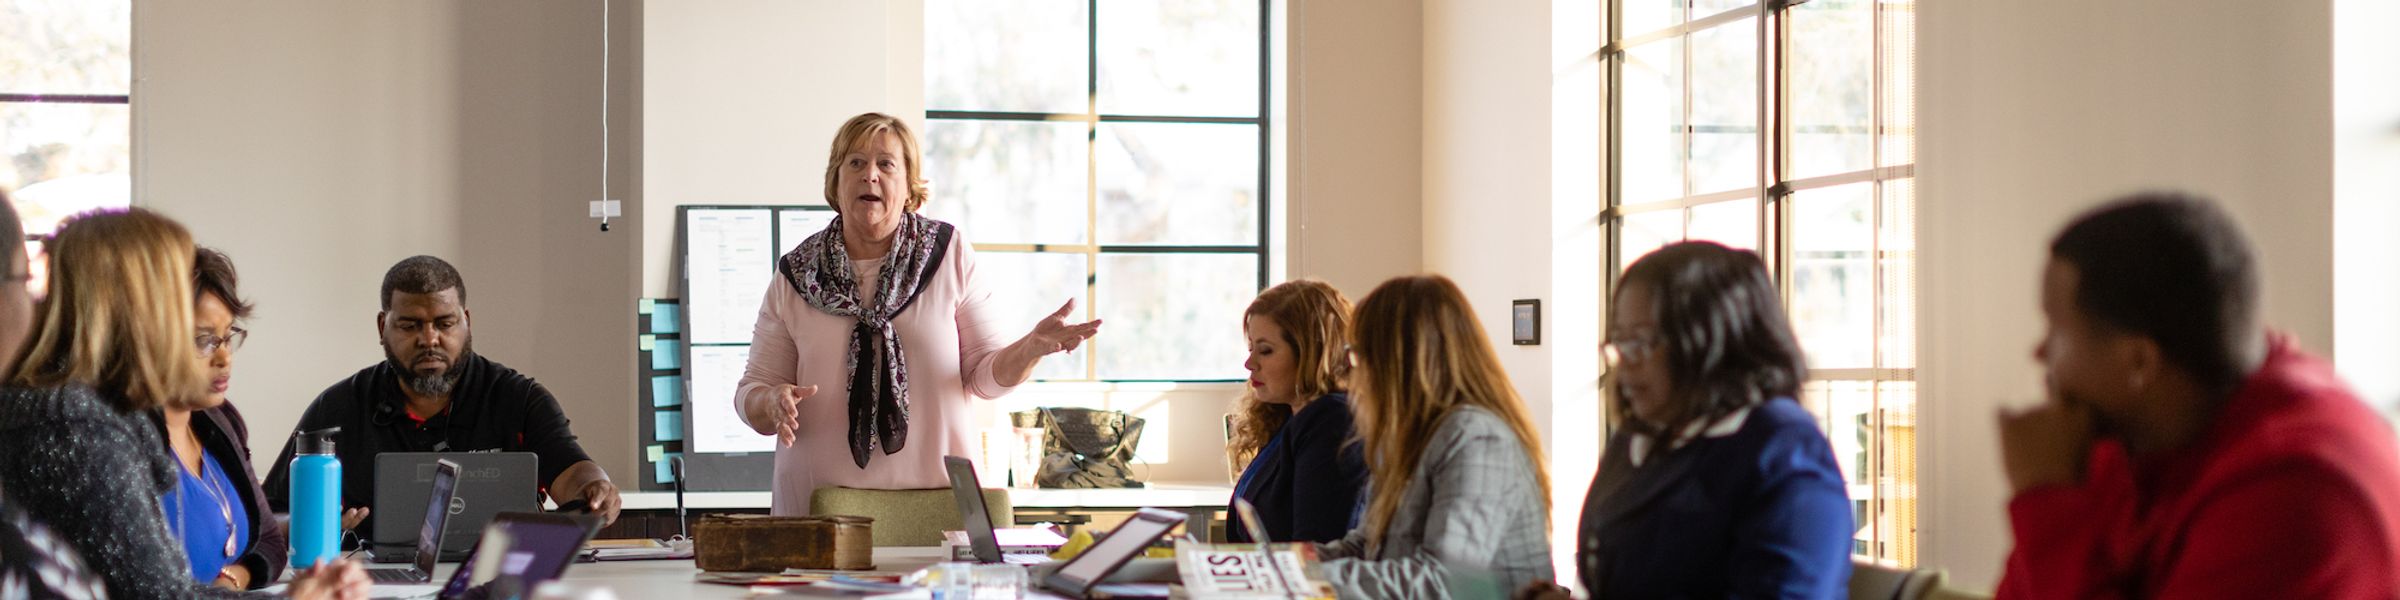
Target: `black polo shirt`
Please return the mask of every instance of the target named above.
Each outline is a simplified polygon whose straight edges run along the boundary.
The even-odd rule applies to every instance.
[[[533,379],[472,352],[463,360],[461,378],[452,393],[449,406],[441,413],[420,421],[408,413],[397,369],[383,361],[329,387],[313,401],[301,417],[298,432],[340,426],[343,431],[335,437],[337,458],[342,462],[344,508],[371,507],[374,499],[374,455],[383,452],[438,452],[523,451],[537,454],[539,479],[527,493],[539,493],[571,465],[589,459],[569,427],[569,421],[554,396]],[[296,450],[289,438],[264,483],[269,502],[279,513],[289,510],[289,465]],[[371,532],[374,514],[358,530]]]

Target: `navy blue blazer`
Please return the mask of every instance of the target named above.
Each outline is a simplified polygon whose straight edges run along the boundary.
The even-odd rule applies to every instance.
[[[1577,555],[1581,581],[1598,598],[1845,598],[1854,532],[1851,503],[1830,447],[1812,415],[1790,399],[1776,399],[1753,408],[1744,423],[1730,436],[1699,438],[1664,454],[1655,451],[1637,468],[1629,460],[1630,433],[1621,430],[1611,438],[1582,512]]]
[[[1326,542],[1340,539],[1355,525],[1352,520],[1367,477],[1360,448],[1351,439],[1354,428],[1350,401],[1344,392],[1324,394],[1295,413],[1275,435],[1280,439],[1277,454],[1253,461],[1246,469],[1252,479],[1243,497],[1255,505],[1266,531],[1273,541],[1301,541]],[[1228,522],[1228,537],[1235,542],[1251,541],[1237,514]]]

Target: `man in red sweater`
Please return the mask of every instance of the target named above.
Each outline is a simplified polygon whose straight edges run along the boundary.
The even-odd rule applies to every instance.
[[[2257,322],[2258,281],[2251,249],[2229,217],[2212,204],[2192,197],[2151,194],[2121,200],[2085,214],[2054,240],[2041,291],[2048,329],[2034,356],[2047,369],[2049,403],[1999,417],[2005,467],[2016,494],[2008,506],[2016,542],[1999,589],[2000,598],[2400,598],[2400,452],[2390,428],[2337,377],[2330,364],[2280,336],[2268,336]]]

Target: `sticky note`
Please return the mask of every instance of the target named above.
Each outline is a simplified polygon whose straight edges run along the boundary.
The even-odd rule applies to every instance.
[[[680,376],[669,375],[665,376],[655,376],[651,378],[653,406],[662,408],[682,406],[683,402],[683,393],[682,380]]]
[[[680,332],[680,306],[676,304],[658,303],[651,313],[650,331],[663,334]]]
[[[638,337],[637,347],[642,351],[650,351],[654,350],[656,341],[656,336],[648,334],[643,334]]]
[[[684,439],[682,423],[683,415],[682,411],[659,411],[654,413],[656,437],[658,441],[679,441]]]
[[[654,444],[646,447],[646,456],[648,461],[653,462],[659,462],[665,460],[666,453],[664,445],[658,444]]]
[[[667,460],[665,456],[653,461],[656,479],[660,483],[672,483],[675,481],[674,472],[671,461]]]
[[[655,299],[649,298],[640,298],[637,303],[637,313],[642,314],[651,314],[656,304]]]
[[[651,353],[651,365],[653,370],[673,370],[680,369],[681,351],[680,342],[676,340],[655,340]]]

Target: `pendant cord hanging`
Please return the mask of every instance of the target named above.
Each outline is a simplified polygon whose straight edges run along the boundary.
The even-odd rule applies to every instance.
[[[608,209],[607,204],[611,198],[608,192],[609,184],[610,148],[608,112],[610,68],[610,0],[603,0],[603,26],[602,30],[603,54],[602,93],[600,97],[600,120],[602,139],[602,162],[600,170],[601,231],[605,232],[609,231],[610,216],[615,212]]]

